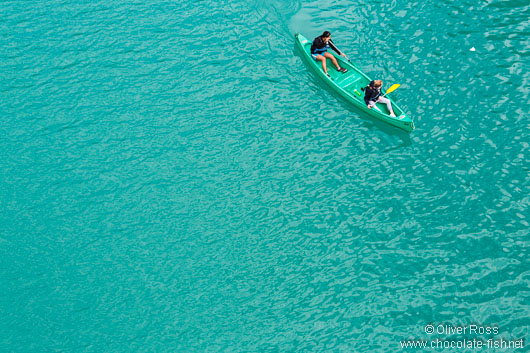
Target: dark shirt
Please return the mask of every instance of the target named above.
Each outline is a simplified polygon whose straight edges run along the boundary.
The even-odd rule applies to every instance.
[[[316,37],[312,43],[311,48],[311,53],[314,54],[321,54],[326,51],[329,47],[339,54],[340,55],[343,53],[336,47],[331,39],[329,40],[328,44],[325,43],[321,36],[318,37]]]
[[[376,88],[373,86],[373,82],[374,81],[370,82],[369,86],[365,87],[365,92],[364,101],[368,106],[370,101],[377,101],[377,100],[381,94],[381,92],[380,88]]]

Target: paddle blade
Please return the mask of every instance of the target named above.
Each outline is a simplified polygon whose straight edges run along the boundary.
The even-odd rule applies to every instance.
[[[396,84],[392,85],[386,92],[385,95],[386,95],[392,92],[398,88],[399,86],[400,88],[400,84]]]

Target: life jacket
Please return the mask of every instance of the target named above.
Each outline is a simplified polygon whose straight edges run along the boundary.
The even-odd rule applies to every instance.
[[[380,97],[381,93],[380,89],[375,88],[374,85],[374,81],[371,81],[368,86],[360,89],[363,91],[365,91],[365,95],[364,99],[367,105],[371,101],[375,101]]]
[[[320,37],[315,38],[311,46],[311,54],[321,55],[321,54],[325,52],[330,48],[329,44],[324,42],[322,38],[323,37],[318,36]]]

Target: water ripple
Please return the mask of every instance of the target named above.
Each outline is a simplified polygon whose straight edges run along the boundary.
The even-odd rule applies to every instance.
[[[3,123],[0,130],[4,153],[1,162],[0,272],[7,290],[0,303],[3,320],[1,344],[10,351],[332,351],[385,352],[399,350],[399,340],[415,337],[426,339],[423,328],[426,323],[497,324],[504,338],[528,337],[529,240],[530,149],[526,116],[529,110],[529,5],[523,1],[403,2],[290,1],[286,2],[175,2],[59,3],[49,0],[30,7],[19,1],[5,2],[1,8],[4,21],[0,27],[0,109]],[[317,36],[328,28],[337,43],[368,75],[402,85],[393,95],[416,122],[417,130],[410,135],[359,115],[325,88],[293,52],[293,33]]]

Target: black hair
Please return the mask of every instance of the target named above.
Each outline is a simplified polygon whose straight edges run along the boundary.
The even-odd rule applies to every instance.
[[[330,37],[331,35],[332,34],[328,31],[324,31],[321,37]]]

